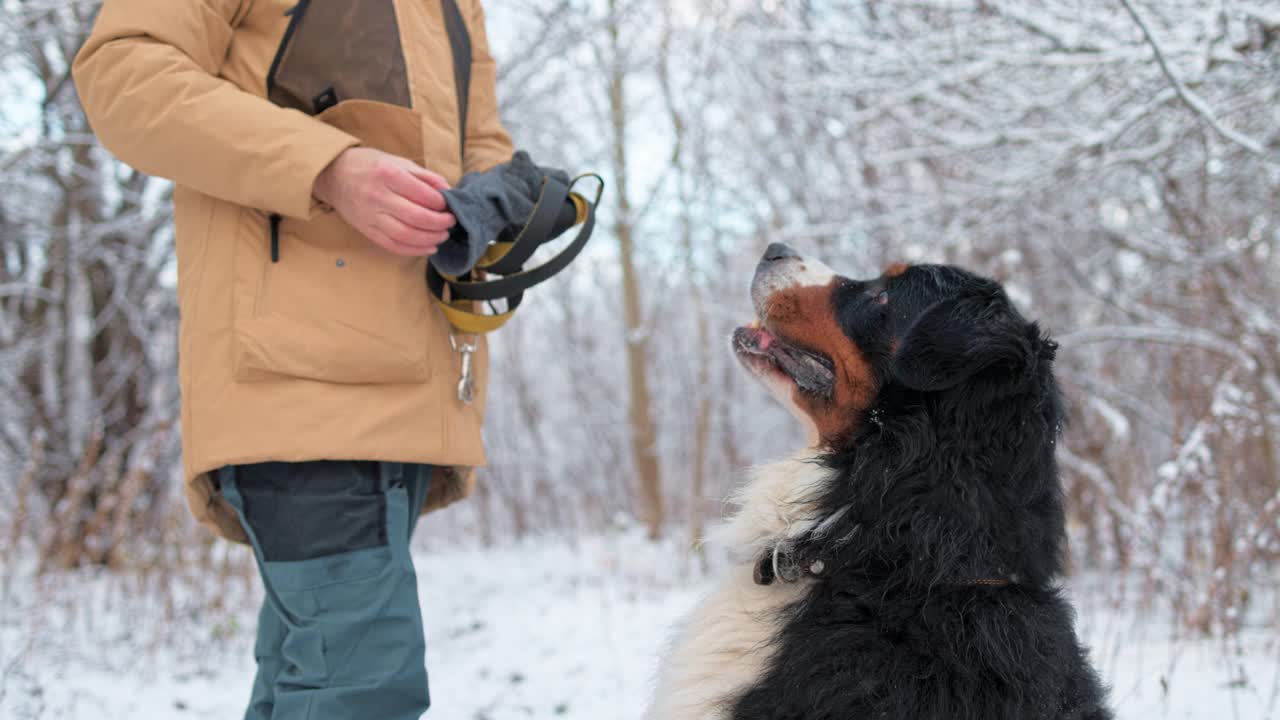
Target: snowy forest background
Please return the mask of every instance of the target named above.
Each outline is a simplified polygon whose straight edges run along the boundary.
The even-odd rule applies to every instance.
[[[605,584],[673,566],[686,587],[711,564],[695,544],[745,467],[789,451],[801,439],[789,419],[741,373],[727,350],[728,332],[751,316],[745,288],[760,250],[781,239],[853,276],[873,276],[892,260],[954,262],[996,277],[1061,343],[1057,368],[1072,415],[1058,453],[1069,495],[1072,575],[1107,618],[1144,618],[1177,656],[1182,643],[1209,643],[1231,671],[1226,685],[1262,698],[1251,718],[1279,717],[1280,391],[1280,4],[1261,0],[486,0],[490,33],[501,68],[499,95],[509,130],[539,162],[601,172],[608,181],[603,224],[586,255],[563,277],[533,292],[516,319],[495,338],[487,436],[491,460],[475,498],[426,522],[423,543],[465,551],[474,562],[549,539],[576,549],[550,566],[608,557]],[[120,165],[96,143],[78,106],[68,64],[90,28],[95,0],[0,0],[0,602],[0,707],[60,718],[22,640],[33,622],[138,629],[119,617],[145,609],[182,628],[202,617],[250,618],[255,589],[248,557],[193,527],[180,494],[174,277],[168,184]],[[215,631],[246,664],[251,623]],[[467,718],[543,717],[498,704]],[[147,623],[148,647],[166,645],[165,634]]]

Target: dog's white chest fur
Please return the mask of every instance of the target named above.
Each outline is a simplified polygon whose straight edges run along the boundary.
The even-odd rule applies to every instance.
[[[767,670],[785,608],[803,597],[812,581],[776,582],[769,585],[756,585],[753,578],[755,561],[768,549],[807,530],[815,524],[815,501],[828,475],[809,452],[757,469],[752,480],[736,494],[737,513],[712,533],[708,543],[728,549],[735,563],[688,619],[663,663],[647,720],[724,720],[733,701]]]

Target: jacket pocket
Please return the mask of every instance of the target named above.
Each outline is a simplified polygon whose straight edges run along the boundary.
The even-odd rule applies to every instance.
[[[236,259],[235,379],[246,382],[299,378],[334,383],[357,384],[419,383],[428,380],[427,346],[430,308],[424,282],[425,262],[419,258],[405,258],[387,253],[363,238],[331,211],[305,223],[286,219],[281,226],[280,262],[271,262],[267,248],[267,217],[257,210],[243,210]]]
[[[267,215],[259,210],[244,209],[241,214],[235,261],[235,379],[246,382],[267,381],[291,377],[335,383],[366,384],[422,383],[429,378],[427,347],[435,321],[425,281],[426,259],[390,254],[360,235],[335,212],[323,212],[306,221],[286,218],[279,224],[279,257],[274,262],[270,251],[272,232]],[[418,161],[422,155],[421,118],[412,110],[374,101],[346,101],[326,110],[319,119],[355,135],[364,145]]]
[[[409,80],[394,0],[344,0],[314,3],[309,0],[300,0],[289,12],[290,20],[268,72],[266,80],[268,98],[274,103],[315,115],[338,103],[353,99],[373,100],[406,107],[411,105]]]

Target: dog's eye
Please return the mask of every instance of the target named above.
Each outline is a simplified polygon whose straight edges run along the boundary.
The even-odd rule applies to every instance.
[[[873,296],[873,301],[875,304],[882,305],[887,304],[889,298],[887,291],[881,290]]]

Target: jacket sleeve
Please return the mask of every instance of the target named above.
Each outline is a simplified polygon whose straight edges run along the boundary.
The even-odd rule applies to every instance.
[[[473,55],[464,164],[464,173],[481,172],[510,160],[513,154],[513,145],[509,135],[501,122],[496,94],[496,64],[490,53],[485,24],[485,16],[480,0],[472,0],[472,8],[469,26]]]
[[[102,143],[119,158],[137,169],[224,200],[296,218],[307,218],[316,207],[311,195],[316,176],[345,149],[360,144],[355,137],[295,110],[282,108],[218,76],[246,0],[105,0],[92,32],[73,63],[73,77],[87,118]]]

